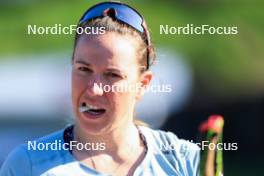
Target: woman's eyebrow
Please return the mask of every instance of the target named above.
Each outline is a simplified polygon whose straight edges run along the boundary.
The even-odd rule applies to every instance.
[[[78,60],[74,62],[77,63],[82,64],[87,66],[91,66],[91,64],[84,61]]]
[[[114,68],[107,68],[108,71],[115,71],[122,72],[118,69]]]
[[[124,71],[117,68],[111,67],[106,69],[108,71],[115,72],[124,73]]]

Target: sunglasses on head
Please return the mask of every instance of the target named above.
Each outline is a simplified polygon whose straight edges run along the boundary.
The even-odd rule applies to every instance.
[[[123,3],[117,2],[102,2],[88,9],[81,18],[79,22],[79,26],[80,25],[93,19],[100,17],[109,16],[114,19],[126,24],[130,26],[142,34],[146,36],[146,43],[148,47],[150,43],[150,36],[145,22],[143,17],[133,8]],[[148,51],[147,64],[147,70],[149,67],[149,53]]]

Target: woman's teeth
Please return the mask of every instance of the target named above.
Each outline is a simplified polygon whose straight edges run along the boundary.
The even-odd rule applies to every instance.
[[[105,111],[105,110],[96,106],[91,105],[83,103],[79,108],[79,109],[80,112],[84,112],[89,111],[87,112],[92,111],[94,111],[92,112],[97,111]]]
[[[94,109],[96,110],[101,109],[99,107],[90,105],[89,105],[86,106],[90,109]]]
[[[87,111],[89,111],[89,108],[86,106],[81,106],[80,105],[79,110],[81,113]]]

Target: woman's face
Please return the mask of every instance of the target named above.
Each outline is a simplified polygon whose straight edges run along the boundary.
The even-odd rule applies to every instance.
[[[149,73],[144,76],[139,74],[139,68],[137,52],[137,42],[130,35],[122,35],[112,32],[108,32],[101,35],[82,35],[77,44],[75,49],[74,56],[72,74],[72,100],[74,111],[75,112],[77,125],[90,133],[100,133],[107,132],[124,124],[128,123],[133,120],[133,113],[135,105],[137,99],[141,97],[142,92],[130,91],[115,91],[107,89],[102,89],[120,85],[135,85],[138,83],[142,82],[143,84],[150,81],[151,77]],[[84,113],[80,108],[81,106],[84,110]]]

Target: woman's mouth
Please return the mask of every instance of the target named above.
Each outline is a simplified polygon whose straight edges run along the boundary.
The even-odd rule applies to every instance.
[[[84,113],[86,117],[89,118],[93,119],[101,117],[106,111],[104,108],[102,108],[92,105],[89,104],[84,102],[79,108],[79,112],[83,113],[83,115]]]

